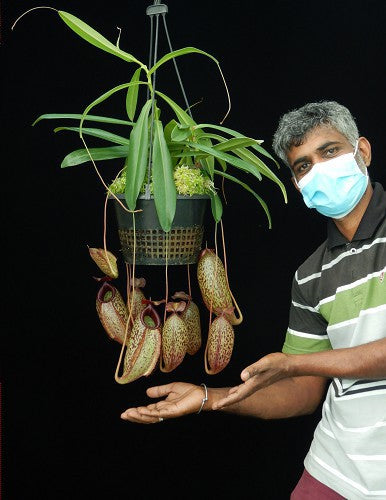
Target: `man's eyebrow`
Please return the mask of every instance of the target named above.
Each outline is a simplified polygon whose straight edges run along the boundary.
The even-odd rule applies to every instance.
[[[328,141],[317,148],[316,151],[322,152],[321,151],[332,145],[338,145],[342,143],[339,141]],[[293,163],[292,168],[294,167],[298,164],[309,159],[310,158],[306,155],[299,158]]]
[[[326,148],[332,145],[341,144],[341,142],[337,141],[329,141],[325,143],[317,148],[317,151],[322,151]]]

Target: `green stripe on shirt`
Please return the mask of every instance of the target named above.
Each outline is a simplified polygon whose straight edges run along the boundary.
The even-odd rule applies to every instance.
[[[386,282],[381,280],[377,276],[355,287],[344,290],[338,292],[333,300],[321,305],[320,312],[330,326],[345,321],[357,318],[361,311],[379,306],[385,303],[386,289]]]
[[[283,353],[292,354],[302,354],[306,353],[323,351],[332,349],[329,339],[322,338],[320,339],[310,338],[299,336],[287,331],[286,338],[282,350]]]

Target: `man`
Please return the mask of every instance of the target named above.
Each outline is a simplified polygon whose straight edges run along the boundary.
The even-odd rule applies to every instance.
[[[208,388],[180,382],[149,388],[147,394],[151,397],[164,399],[148,406],[128,409],[120,416],[133,422],[152,423],[203,410],[219,410],[266,419],[281,418],[312,413],[316,409],[325,393],[326,381],[332,379],[325,398],[321,420],[316,429],[310,449],[305,459],[305,471],[291,496],[291,500],[318,499],[386,499],[386,195],[381,185],[369,181],[367,170],[371,160],[371,147],[366,137],[360,137],[354,120],[347,108],[335,102],[325,101],[306,105],[283,116],[274,137],[273,146],[276,153],[291,169],[293,183],[301,193],[307,206],[328,217],[327,239],[299,268],[294,275],[289,325],[282,352],[269,354],[242,371],[240,385],[232,388]]]

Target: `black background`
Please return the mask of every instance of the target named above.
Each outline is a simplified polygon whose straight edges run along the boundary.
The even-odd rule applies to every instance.
[[[238,187],[226,185],[228,203],[223,216],[231,287],[244,313],[245,321],[235,329],[235,346],[230,364],[218,376],[205,375],[202,350],[168,375],[158,372],[123,387],[113,381],[120,346],[108,340],[95,313],[95,296],[99,286],[91,277],[98,273],[87,252],[87,245],[102,247],[104,190],[89,164],[61,171],[59,163],[68,152],[81,146],[76,136],[66,132],[53,134],[54,123],[43,122],[31,129],[32,120],[44,112],[81,112],[87,104],[108,89],[129,79],[133,69],[125,63],[84,43],[66,27],[52,10],[31,11],[11,32],[10,26],[23,11],[41,4],[36,1],[2,2],[2,103],[1,150],[3,242],[2,247],[3,295],[2,300],[3,492],[6,499],[144,498],[234,498],[287,499],[297,481],[319,415],[269,422],[217,413],[196,415],[144,427],[119,420],[123,409],[147,402],[145,388],[179,379],[218,387],[238,384],[241,369],[265,354],[280,350],[287,324],[292,272],[324,240],[325,219],[306,210],[292,185],[285,165],[278,173],[288,189],[289,203],[285,205],[278,187],[266,180],[254,186],[270,207],[274,228],[268,229],[264,213],[251,196]],[[281,114],[310,101],[333,99],[347,106],[357,119],[360,131],[374,146],[370,177],[385,184],[384,87],[386,9],[383,0],[232,2],[180,2],[170,0],[167,20],[174,50],[189,45],[207,51],[219,60],[232,97],[232,110],[224,125],[265,141],[265,147],[272,152],[271,139]],[[134,0],[97,3],[86,1],[45,2],[80,17],[115,43],[118,27],[122,28],[120,47],[147,63],[150,24],[145,12],[148,2]],[[179,67],[190,103],[203,100],[194,110],[195,121],[218,123],[226,111],[226,95],[214,63],[202,56],[192,55],[178,59]],[[137,269],[148,281],[146,292],[154,297],[164,289],[164,268]],[[158,73],[158,87],[183,104],[171,65]],[[170,268],[169,278],[171,291],[186,287],[186,268]],[[108,210],[108,247],[119,255],[113,212]],[[99,112],[121,117],[122,97],[114,99]],[[104,177],[112,179],[120,167],[119,162],[101,167]],[[208,216],[206,240],[213,243],[213,223]],[[118,287],[125,291],[124,267],[121,259]],[[167,52],[165,35],[161,26],[159,54]],[[202,305],[192,268],[193,290],[197,304]],[[201,306],[204,335],[208,316]]]

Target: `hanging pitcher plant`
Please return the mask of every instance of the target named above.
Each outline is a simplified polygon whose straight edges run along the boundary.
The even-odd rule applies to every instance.
[[[104,276],[95,278],[101,285],[96,298],[96,312],[109,339],[122,345],[115,375],[116,383],[125,384],[150,375],[158,365],[161,371],[167,373],[177,368],[187,355],[195,355],[205,343],[204,364],[206,373],[213,375],[223,370],[229,363],[234,345],[234,328],[241,324],[243,316],[230,288],[227,271],[225,245],[222,217],[223,207],[218,191],[217,181],[228,180],[241,186],[257,199],[266,215],[270,228],[271,218],[267,204],[257,193],[252,183],[267,178],[279,187],[286,203],[287,197],[284,185],[266,164],[267,159],[279,167],[278,163],[261,145],[263,141],[249,137],[222,125],[230,109],[229,94],[218,60],[210,54],[194,47],[171,50],[157,61],[157,50],[152,61],[147,65],[106,38],[74,15],[48,7],[35,7],[53,10],[74,33],[93,46],[129,64],[132,71],[130,80],[108,90],[88,104],[80,114],[63,113],[43,114],[34,121],[33,125],[43,120],[72,120],[74,125],[56,127],[53,132],[68,131],[78,134],[83,147],[66,155],[61,164],[62,169],[91,162],[106,190],[105,225],[107,197],[114,198],[132,217],[133,226],[124,230],[134,239],[132,261],[125,256],[126,266],[133,264],[132,271],[127,267],[128,283],[125,299],[111,282],[118,278],[117,257],[107,249],[104,233],[104,248],[89,248],[90,256]],[[224,264],[218,256],[216,235],[214,249],[200,249],[202,235],[195,224],[197,260],[186,260],[188,272],[188,293],[183,291],[175,292],[170,302],[167,276],[165,298],[157,301],[146,298],[142,289],[146,286],[145,278],[136,278],[135,269],[138,230],[134,221],[140,198],[153,199],[162,235],[155,231],[153,239],[157,245],[162,239],[162,252],[166,252],[166,267],[173,262],[168,254],[171,240],[175,247],[185,247],[190,251],[193,239],[180,243],[181,228],[177,228],[178,235],[173,234],[172,224],[175,219],[178,194],[188,198],[194,195],[205,195],[205,204],[209,196],[216,230],[218,221],[221,227],[224,256]],[[220,124],[198,123],[194,120],[184,92],[185,109],[157,88],[155,74],[168,62],[189,54],[201,54],[214,62],[223,80],[228,98],[228,109]],[[199,309],[191,295],[189,263],[197,263],[197,279],[203,302],[209,313],[208,336],[204,343]],[[95,108],[118,93],[124,93],[124,119],[93,114]],[[112,175],[113,182],[105,183],[95,162],[120,159],[120,170]],[[98,123],[122,128],[123,132],[119,134],[89,125]],[[164,125],[161,119],[164,107],[173,113],[174,118]],[[88,147],[86,140],[89,136],[103,141],[100,147]],[[139,90],[146,89],[146,100],[140,105]],[[163,322],[156,309],[163,304],[164,308]],[[157,14],[165,4],[153,5]],[[252,185],[242,180],[247,173]],[[142,238],[146,248],[149,240]],[[146,238],[150,231],[146,227]],[[120,201],[124,196],[125,205]]]
[[[61,163],[62,169],[91,161],[96,169],[96,162],[114,159],[122,159],[123,167],[112,183],[105,186],[111,196],[124,193],[128,210],[135,211],[139,194],[153,195],[160,224],[165,232],[169,232],[175,215],[177,194],[206,194],[210,196],[212,213],[216,223],[221,219],[223,208],[215,183],[218,178],[227,179],[241,186],[257,199],[264,210],[271,228],[271,218],[267,205],[251,186],[238,177],[239,172],[251,174],[254,180],[261,181],[263,176],[279,185],[286,203],[287,197],[284,185],[266,164],[261,157],[271,160],[279,167],[275,159],[261,146],[262,140],[255,139],[219,124],[197,124],[192,116],[190,108],[184,109],[164,93],[155,88],[155,73],[167,62],[181,56],[195,53],[210,58],[216,65],[227,89],[218,60],[210,54],[194,47],[187,47],[169,52],[149,67],[132,55],[111,42],[87,24],[73,15],[63,11],[56,11],[60,19],[74,32],[90,44],[124,61],[134,68],[130,81],[111,88],[94,100],[79,114],[44,114],[35,119],[34,125],[42,120],[59,119],[76,120],[76,126],[62,126],[55,128],[53,132],[68,131],[78,133],[84,147],[68,154]],[[96,115],[91,113],[96,107],[117,93],[126,92],[125,110],[128,120]],[[122,126],[125,130],[120,136],[105,129],[85,126],[86,122]],[[161,120],[161,108],[164,104],[171,109],[176,117],[164,125]],[[99,147],[88,148],[86,141],[86,136],[102,139],[106,144]],[[148,98],[141,108],[138,104],[140,87],[146,88]]]

